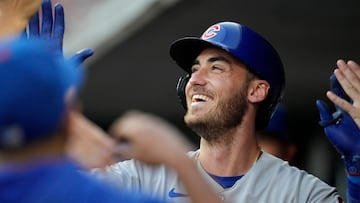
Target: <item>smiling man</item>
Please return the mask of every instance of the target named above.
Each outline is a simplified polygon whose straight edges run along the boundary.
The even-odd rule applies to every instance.
[[[285,83],[283,65],[277,52],[265,38],[246,26],[233,22],[221,22],[209,27],[200,38],[196,37],[186,37],[175,41],[170,48],[170,54],[173,59],[187,74],[178,81],[177,92],[183,106],[187,111],[184,118],[186,124],[201,137],[199,149],[188,152],[189,156],[196,164],[199,171],[217,193],[224,202],[332,202],[341,202],[342,200],[335,189],[313,176],[260,149],[255,132],[266,127],[273,112],[280,101]],[[149,166],[129,160],[121,162],[109,167],[105,170],[111,175],[113,181],[120,185],[125,185],[133,189],[145,191],[155,196],[159,196],[173,202],[191,202],[187,195],[194,191],[189,184],[185,185],[183,177],[164,166]],[[124,125],[125,117],[122,126],[115,122],[116,136],[121,137],[138,137],[141,133],[144,139],[142,144],[153,145],[153,150],[159,151],[158,145],[170,145],[164,138],[167,136],[180,134],[165,123],[147,116],[147,120],[132,118],[131,123]],[[158,153],[168,157],[176,148]],[[173,155],[171,161],[179,164],[180,160]]]

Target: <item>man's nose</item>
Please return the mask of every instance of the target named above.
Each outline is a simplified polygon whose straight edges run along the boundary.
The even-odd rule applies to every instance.
[[[205,85],[206,83],[207,75],[208,77],[206,69],[201,69],[201,68],[191,74],[191,76],[189,80],[189,83],[192,85]]]

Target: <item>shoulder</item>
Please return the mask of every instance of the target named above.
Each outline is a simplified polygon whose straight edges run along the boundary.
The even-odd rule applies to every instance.
[[[99,168],[91,170],[91,174],[101,179],[110,180],[110,182],[130,182],[138,180],[146,180],[150,178],[157,178],[155,177],[161,178],[174,172],[168,168],[164,165],[151,165],[135,160],[125,160],[106,167],[99,169]]]
[[[289,163],[266,152],[263,152],[261,156],[251,170],[252,171],[258,173],[262,173],[266,174],[271,178],[277,178],[279,181],[284,179],[285,180],[289,180],[293,181],[295,179],[293,178],[298,178],[302,180],[302,181],[306,181],[308,179],[314,179],[317,181],[322,182],[320,179],[305,171],[294,166],[289,165]]]
[[[145,188],[150,190],[150,189],[155,187],[155,185],[164,185],[167,181],[175,179],[177,177],[175,172],[164,165],[148,165],[136,160],[125,160],[127,161],[122,161],[102,169],[93,169],[90,173],[98,178],[110,183],[115,186],[123,188],[125,187],[133,191],[141,191]]]
[[[311,202],[318,200],[319,201],[328,200],[336,200],[339,196],[337,192],[335,187],[330,186],[319,178],[303,170],[293,166],[290,166],[288,162],[278,158],[263,151],[262,155],[247,175],[250,182],[251,181],[261,181],[264,187],[262,191],[267,191],[281,195],[290,196],[300,201],[307,200],[311,200]]]

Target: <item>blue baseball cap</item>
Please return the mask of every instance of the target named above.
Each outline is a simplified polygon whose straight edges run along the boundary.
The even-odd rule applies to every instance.
[[[62,55],[57,54],[46,45],[47,41],[19,39],[10,41],[0,43],[0,140],[0,148],[14,148],[22,146],[48,136],[59,127],[64,117],[69,101],[66,101],[66,92],[72,87],[78,91],[82,85],[84,74],[84,69],[70,60],[65,60]]]

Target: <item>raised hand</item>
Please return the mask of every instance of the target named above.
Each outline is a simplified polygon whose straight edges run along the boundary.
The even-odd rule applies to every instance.
[[[70,118],[70,125],[69,129],[70,137],[67,146],[67,155],[75,160],[79,163],[86,169],[98,168],[102,168],[113,163],[117,162],[119,158],[116,149],[117,143],[109,136],[98,126],[84,116],[80,113],[75,111],[70,113],[69,120]]]
[[[65,26],[64,9],[62,5],[58,2],[54,7],[54,13],[52,7],[51,0],[43,0],[41,5],[41,9],[42,13],[41,22],[40,21],[39,11],[31,18],[28,26],[28,30],[23,33],[25,37],[30,39],[34,38],[38,38],[44,40],[48,40],[49,48],[56,51],[59,54],[63,55],[63,39],[65,31]],[[86,49],[82,49],[68,59],[80,64],[83,63],[86,59],[93,55],[93,50],[89,48]]]
[[[324,101],[318,100],[316,103],[320,113],[320,125],[324,127],[325,134],[336,149],[342,156],[345,162],[346,170],[349,175],[360,175],[360,131],[358,121],[359,110],[358,104],[359,94],[356,87],[360,85],[358,77],[360,77],[356,73],[360,68],[350,70],[349,68],[343,60],[339,60],[337,64],[339,68],[335,70],[333,75],[330,77],[331,91],[326,92],[328,97],[334,104],[335,108],[334,112]],[[355,65],[354,61],[347,64]]]
[[[190,144],[184,140],[181,132],[169,123],[157,116],[139,111],[129,111],[113,123],[110,129],[110,134],[116,139],[120,141],[127,140],[125,144],[120,145],[118,149],[122,156],[129,159],[133,158],[150,164],[157,164],[164,163],[171,166],[176,165],[175,161],[177,157],[185,156],[186,152],[190,150]]]
[[[360,66],[355,62],[350,60],[346,63],[342,60],[338,60],[337,63],[338,68],[334,72],[335,76],[342,87],[344,91],[348,96],[349,100],[344,99],[340,97],[338,97],[330,91],[327,94],[328,98],[336,105],[345,111],[350,114],[350,115],[354,120],[358,127],[360,127]]]

